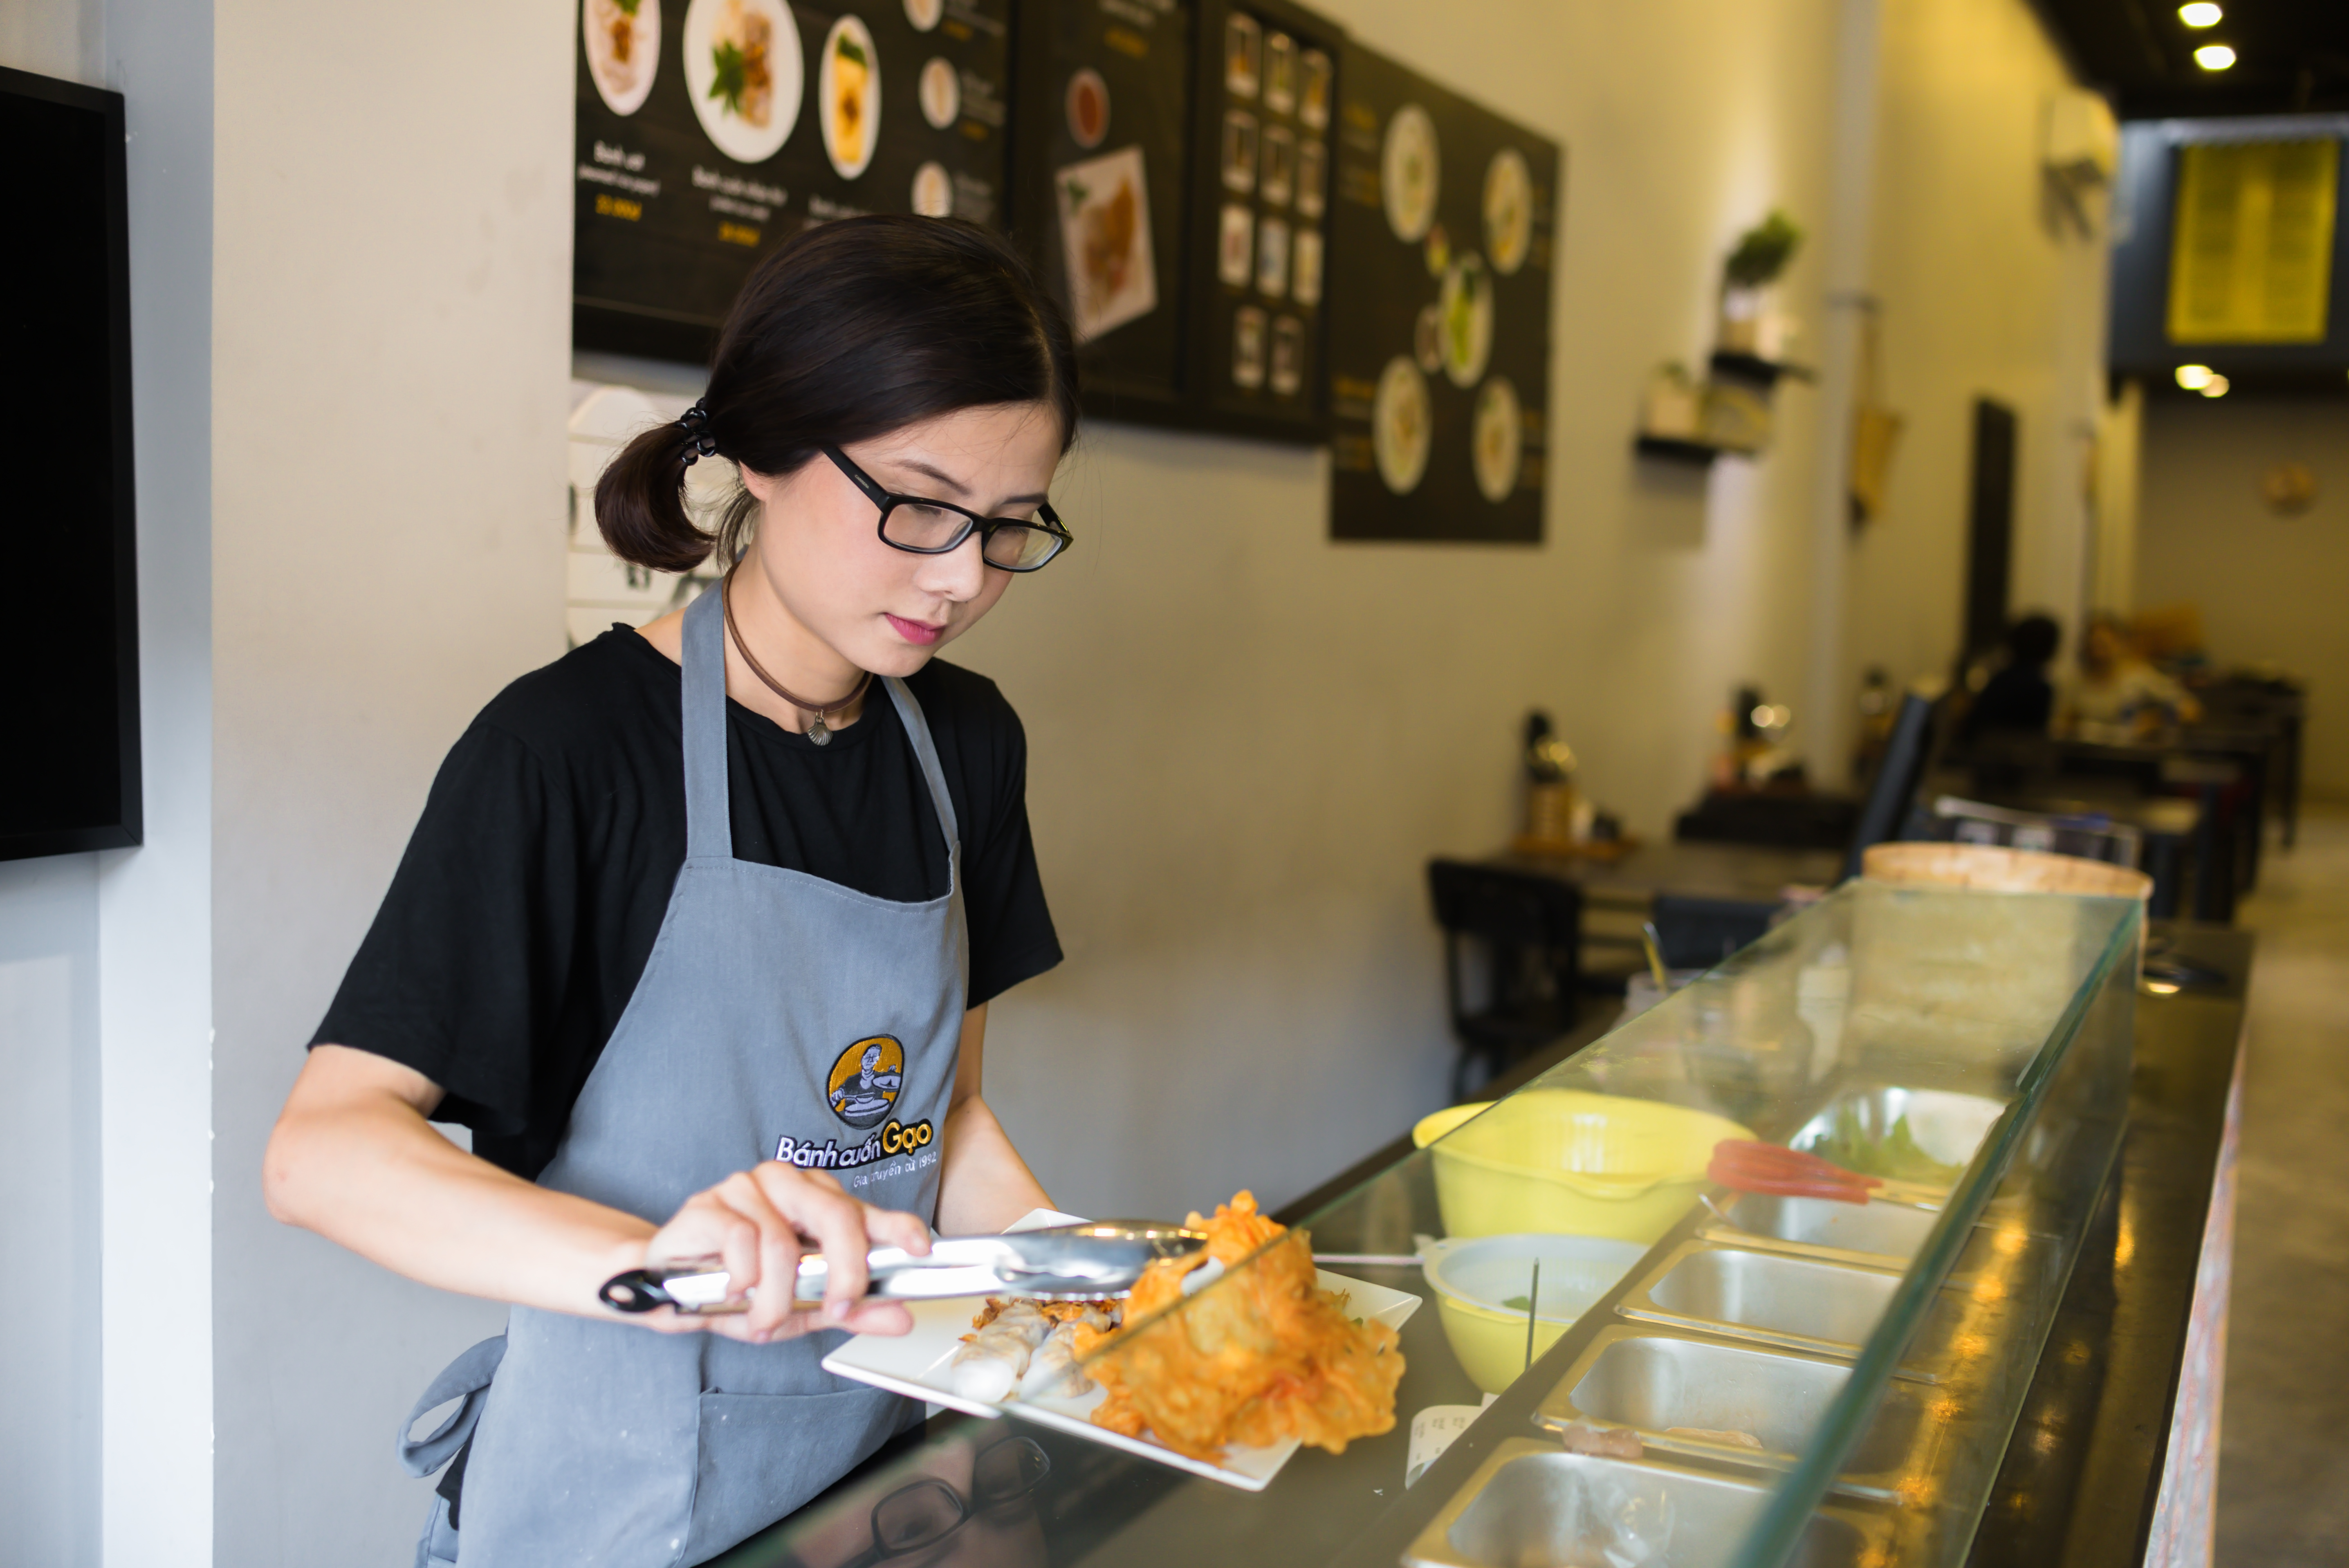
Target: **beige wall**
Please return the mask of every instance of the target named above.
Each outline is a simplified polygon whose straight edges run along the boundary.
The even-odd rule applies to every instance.
[[[2292,401],[2232,395],[2219,400],[2156,396],[2147,401],[2136,590],[2138,609],[2188,601],[2200,607],[2209,654],[2222,665],[2271,661],[2311,683],[2304,779],[2310,792],[2349,797],[2349,727],[2343,695],[2349,680],[2349,407],[2337,400]],[[2311,468],[2320,487],[2313,507],[2296,516],[2278,516],[2261,499],[2259,481],[2272,466],[2294,460]]]
[[[307,1041],[381,895],[440,758],[473,712],[507,681],[561,653],[574,6],[557,0],[481,5],[427,0],[400,13],[254,0],[219,11],[215,286],[216,972],[217,1561],[246,1568],[408,1563],[428,1493],[393,1466],[393,1425],[446,1357],[500,1325],[501,1310],[415,1286],[264,1215],[259,1193],[260,1150]]]
[[[2038,170],[2041,129],[2048,96],[2067,81],[2064,67],[2029,6],[2010,0],[1903,0],[1884,8],[1876,242],[1870,288],[1883,303],[1884,393],[1906,418],[1885,517],[1863,530],[1852,552],[1849,667],[1883,665],[1897,682],[1951,670],[1961,624],[1973,398],[1988,395],[2020,415],[2012,603],[2052,612],[2071,627],[2083,603],[2089,531],[2086,483],[2102,377],[2106,253],[2048,191]]]

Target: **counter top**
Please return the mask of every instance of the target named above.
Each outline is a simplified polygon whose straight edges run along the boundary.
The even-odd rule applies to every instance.
[[[2060,1308],[1969,1561],[2036,1568],[2095,1568],[2142,1562],[2163,1483],[2164,1461],[2242,1025],[2252,941],[2233,930],[2155,923],[2179,956],[2226,975],[2222,987],[2138,999],[2135,1088],[2120,1163]],[[1047,1455],[1051,1471],[1029,1498],[978,1514],[956,1534],[907,1563],[1137,1568],[1154,1563],[1270,1563],[1381,1568],[1443,1501],[1451,1474],[1475,1462],[1478,1425],[1401,1508],[1410,1410],[1438,1403],[1476,1404],[1481,1397],[1459,1370],[1432,1309],[1406,1325],[1404,1416],[1393,1432],[1351,1444],[1343,1456],[1302,1451],[1264,1493],[1245,1493],[1030,1424],[941,1414],[897,1439],[800,1512],[714,1561],[713,1568],[841,1568],[870,1559],[872,1509],[885,1496],[933,1477],[967,1491],[976,1454],[1005,1439],[1030,1439]],[[1410,1152],[1406,1136],[1280,1213],[1294,1220]],[[1528,1079],[1588,1043],[1613,1022],[1602,1017],[1510,1077]],[[1348,1267],[1367,1281],[1403,1285],[1413,1272]],[[1531,1389],[1512,1389],[1499,1403],[1531,1400]]]
[[[1988,1568],[2115,1568],[2144,1563],[2159,1497],[2205,1240],[2243,1037],[2253,945],[2251,934],[2226,928],[2154,923],[2152,934],[2170,936],[2176,955],[2227,976],[2223,987],[2138,998],[2130,1118],[2116,1174],[2056,1317],[1969,1560]]]

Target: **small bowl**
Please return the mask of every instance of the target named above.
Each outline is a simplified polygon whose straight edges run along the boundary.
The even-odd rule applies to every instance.
[[[1522,1233],[1444,1240],[1430,1243],[1422,1253],[1425,1278],[1436,1295],[1440,1320],[1461,1367],[1484,1392],[1501,1394],[1527,1367],[1527,1310],[1505,1304],[1527,1297],[1535,1262],[1540,1264],[1539,1293],[1532,1335],[1532,1356],[1538,1358],[1639,1262],[1647,1250],[1642,1244],[1613,1239],[1541,1233]]]

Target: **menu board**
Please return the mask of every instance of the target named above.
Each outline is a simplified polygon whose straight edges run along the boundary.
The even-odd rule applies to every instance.
[[[1192,0],[1021,0],[1019,17],[1015,232],[1067,307],[1077,332],[1089,407],[1108,417],[1163,417],[1177,407],[1183,389],[1185,346],[1181,315],[1195,5]]]
[[[1323,312],[1330,276],[1331,144],[1341,36],[1334,25],[1279,0],[1205,0],[1200,17],[1199,81],[1193,136],[1195,224],[1190,245],[1193,400],[1213,424],[1265,435],[1317,441],[1323,438]]]
[[[997,225],[1003,221],[1009,0],[869,0],[863,11],[835,11],[779,0],[582,0],[576,104],[574,340],[577,346],[703,361],[741,284],[760,258],[812,222],[876,211],[954,215]]]
[[[1339,116],[1330,244],[1337,256],[1329,288],[1332,538],[1538,542],[1542,532],[1553,239],[1560,151],[1557,146],[1357,45],[1348,51]]]

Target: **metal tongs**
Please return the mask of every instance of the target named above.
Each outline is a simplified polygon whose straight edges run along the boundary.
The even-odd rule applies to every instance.
[[[1708,1180],[1734,1191],[1768,1195],[1810,1197],[1862,1204],[1868,1202],[1872,1190],[1885,1185],[1883,1179],[1850,1171],[1818,1157],[1781,1145],[1748,1140],[1724,1140],[1716,1144],[1706,1171]]]
[[[936,1239],[928,1254],[916,1256],[896,1247],[876,1248],[865,1256],[868,1298],[927,1299],[1005,1295],[1048,1300],[1086,1300],[1126,1296],[1152,1262],[1191,1254],[1207,1244],[1206,1233],[1156,1221],[1102,1221],[1003,1234]],[[602,1284],[599,1298],[620,1311],[637,1315],[668,1305],[684,1314],[712,1315],[746,1311],[757,1288],[729,1301],[730,1277],[718,1259],[702,1259],[665,1267],[626,1271]],[[830,1270],[822,1253],[809,1253],[800,1259],[793,1299],[812,1302],[823,1298]]]

